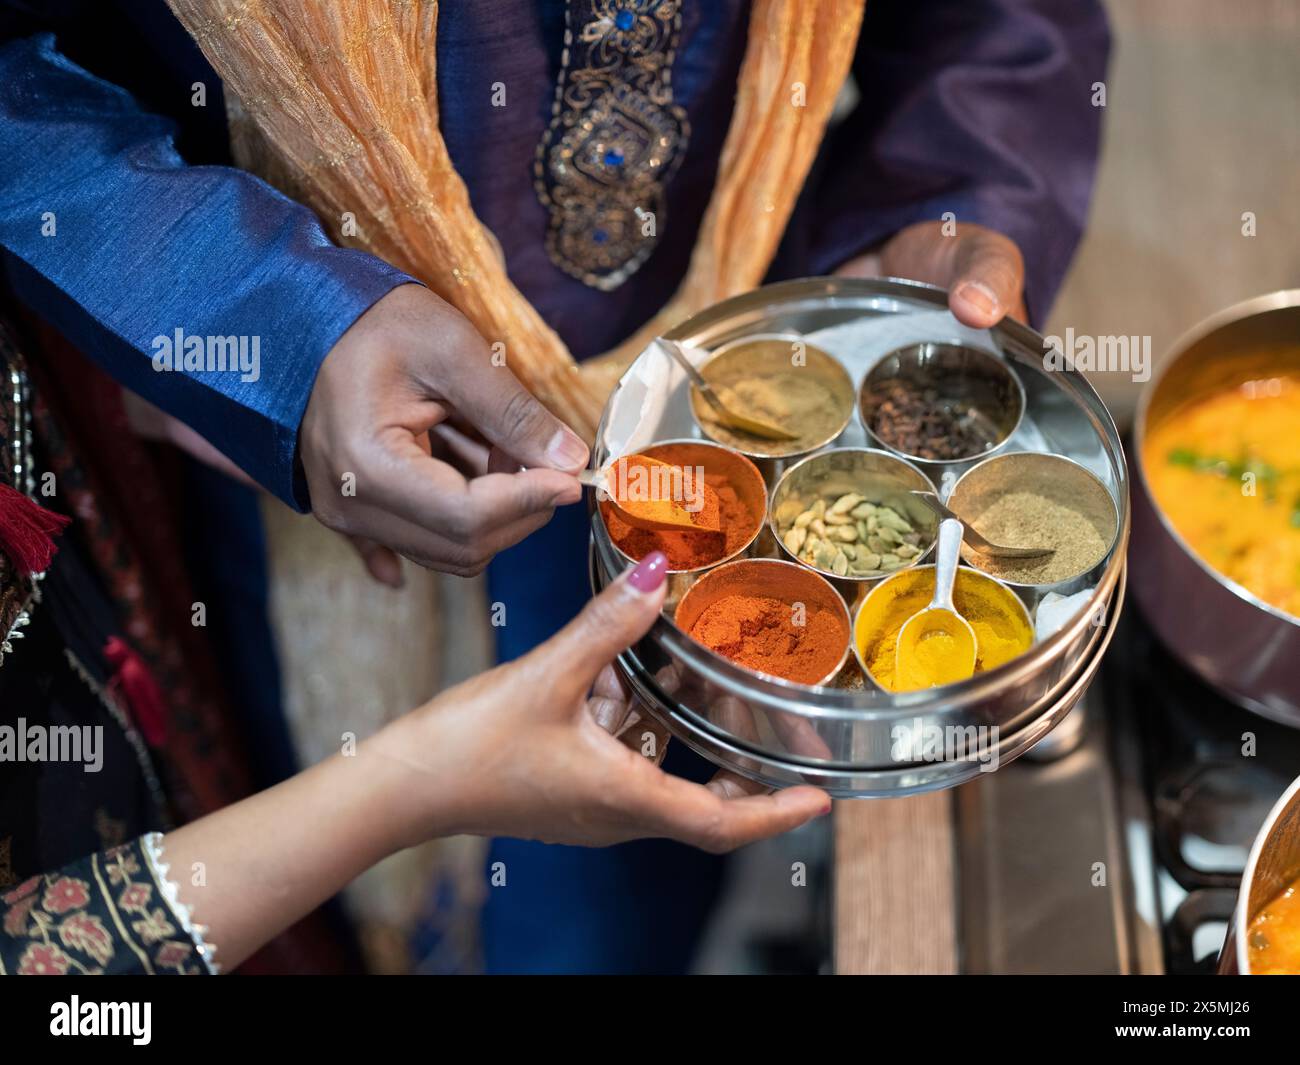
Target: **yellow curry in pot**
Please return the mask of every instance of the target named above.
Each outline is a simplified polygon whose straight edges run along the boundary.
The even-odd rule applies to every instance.
[[[1200,399],[1163,421],[1147,438],[1143,457],[1146,476],[1155,500],[1168,520],[1203,561],[1262,600],[1287,613],[1300,618],[1300,377],[1282,376],[1246,382],[1235,389]]]
[[[1264,908],[1251,923],[1247,934],[1249,973],[1256,975],[1300,975],[1300,880],[1297,880]]]

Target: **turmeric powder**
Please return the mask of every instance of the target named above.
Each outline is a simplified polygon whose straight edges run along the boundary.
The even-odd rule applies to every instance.
[[[969,641],[960,644],[951,632],[936,630],[925,634],[914,645],[910,655],[903,655],[903,669],[897,670],[896,690],[905,691],[922,689],[963,679],[961,664],[963,648],[965,655],[965,663],[969,664]]]
[[[922,567],[902,572],[880,584],[863,603],[855,624],[855,639],[861,659],[877,684],[889,691],[915,690],[895,676],[895,659],[899,633],[908,619],[928,606],[934,591],[934,567]],[[976,637],[976,674],[991,670],[1028,650],[1033,645],[1033,631],[1015,594],[992,579],[963,566],[958,571],[952,599],[958,612],[971,625]]]

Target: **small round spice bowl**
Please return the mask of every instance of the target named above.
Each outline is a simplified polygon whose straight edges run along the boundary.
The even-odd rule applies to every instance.
[[[946,505],[963,521],[993,543],[1009,547],[1052,547],[1054,554],[1037,559],[994,558],[975,551],[963,543],[963,557],[968,564],[1035,599],[1050,591],[1067,596],[1091,586],[1110,554],[1120,527],[1115,498],[1097,476],[1074,460],[1059,455],[1036,452],[1014,452],[991,457],[968,470],[953,487]]]
[[[1026,398],[1020,378],[1006,361],[991,353],[959,343],[922,342],[900,348],[882,357],[866,374],[858,393],[858,415],[868,436],[882,446],[918,464],[940,480],[945,473],[981,459],[1002,447],[1018,428],[1025,412]]]
[[[723,425],[694,384],[690,388],[690,405],[695,420],[704,436],[753,458],[773,479],[783,462],[819,449],[839,436],[852,418],[854,399],[853,380],[840,361],[795,334],[762,334],[739,339],[722,345],[699,369],[710,385],[725,387],[741,406],[741,413],[752,414],[797,435],[791,440],[764,439]]]
[[[850,614],[842,597],[826,579],[795,563],[771,559],[740,559],[718,567],[697,579],[675,609],[674,622],[679,629],[711,651],[750,671],[796,684],[822,686],[834,680],[850,658]]]
[[[663,532],[634,528],[622,521],[607,500],[598,501],[597,509],[613,549],[630,565],[658,549],[668,557],[669,571],[668,606],[681,596],[701,572],[747,553],[764,527],[767,490],[761,473],[752,461],[733,450],[714,443],[691,439],[662,441],[640,449],[640,454],[685,468],[693,475],[683,483],[704,483],[717,493],[721,510],[721,532]]]
[[[867,681],[883,691],[899,691],[894,682],[894,662],[899,632],[909,618],[928,607],[934,593],[935,565],[927,564],[898,573],[876,585],[862,600],[854,616],[852,647],[858,663]],[[996,579],[966,567],[958,567],[953,592],[953,603],[958,613],[970,624],[976,635],[976,675],[995,669],[1031,649],[1035,640],[1032,620],[1025,604],[1011,588]]]
[[[865,585],[923,561],[934,547],[939,518],[912,493],[934,491],[931,480],[913,464],[888,452],[864,448],[834,448],[808,457],[788,468],[774,488],[768,512],[768,526],[783,555],[831,579],[849,602],[855,601]]]

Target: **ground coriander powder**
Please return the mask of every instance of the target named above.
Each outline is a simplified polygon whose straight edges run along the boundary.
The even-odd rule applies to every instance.
[[[967,546],[963,552],[968,561],[982,571],[1001,579],[1024,584],[1048,584],[1071,579],[1089,570],[1104,558],[1109,546],[1092,522],[1080,511],[1035,492],[1015,491],[1001,496],[971,522],[976,531],[992,542],[1009,547],[1042,547],[1055,549],[1052,555],[1031,559],[996,558],[976,553]]]

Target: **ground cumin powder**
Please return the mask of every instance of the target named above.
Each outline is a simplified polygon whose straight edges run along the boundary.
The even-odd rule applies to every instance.
[[[840,662],[848,642],[848,633],[842,618],[829,610],[805,604],[797,613],[795,606],[778,598],[736,594],[717,600],[702,612],[690,629],[692,638],[741,666],[763,673],[806,684],[814,684],[824,679]]]

